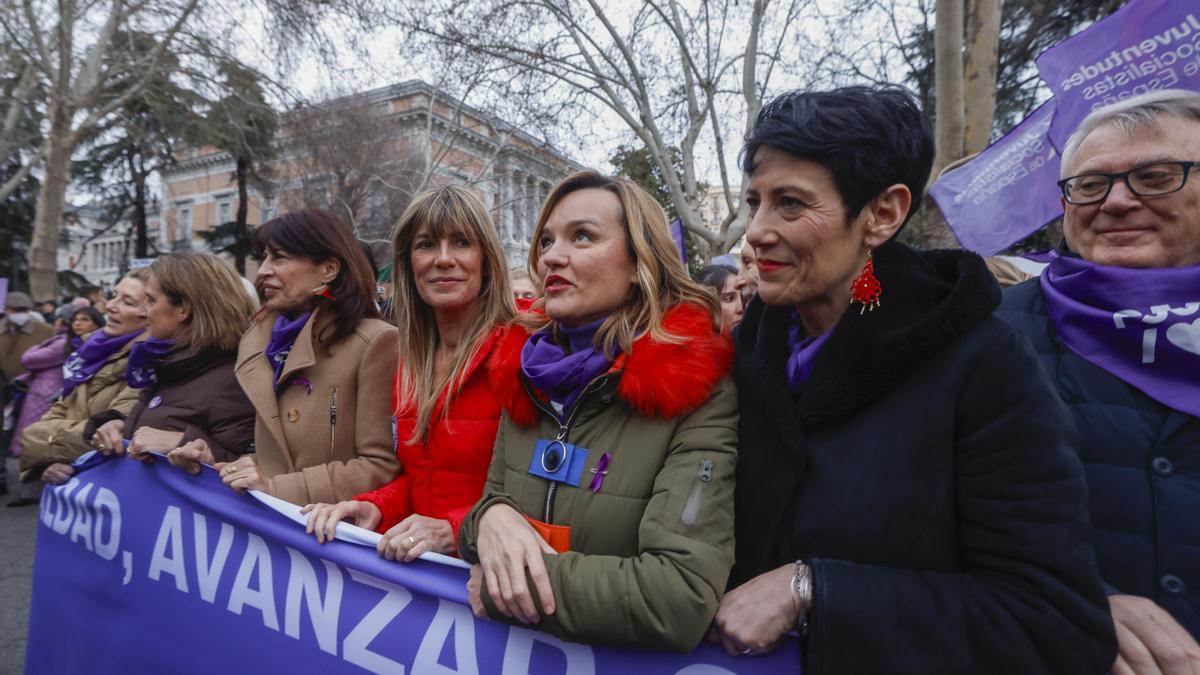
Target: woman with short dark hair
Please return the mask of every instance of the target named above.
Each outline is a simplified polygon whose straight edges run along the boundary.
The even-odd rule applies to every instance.
[[[1025,340],[993,316],[1000,294],[981,258],[963,251],[916,252],[892,240],[918,206],[932,162],[933,143],[926,123],[910,94],[900,89],[855,87],[825,92],[792,92],[763,107],[743,150],[749,212],[747,241],[757,255],[760,284],[738,333],[736,372],[741,412],[736,511],[737,563],[712,634],[733,654],[766,653],[794,628],[806,635],[805,673],[1103,673],[1114,662],[1115,640],[1100,579],[1087,540],[1086,493],[1071,421]]]

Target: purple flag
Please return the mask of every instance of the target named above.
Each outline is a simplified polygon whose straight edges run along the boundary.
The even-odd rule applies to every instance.
[[[681,220],[677,218],[671,221],[669,227],[672,237],[679,249],[680,256],[686,271],[688,259],[685,238],[685,229]]]
[[[1052,99],[1041,106],[1020,124],[967,163],[939,177],[928,191],[963,247],[983,255],[993,255],[1031,234],[1052,220],[1062,215],[1061,193],[1056,185],[1059,175],[1059,155],[1046,137],[1056,107]]]
[[[1052,91],[1058,107],[1049,131],[1049,138],[1060,149],[1081,121],[1094,109],[1149,91],[1180,88],[1200,91],[1200,6],[1193,0],[1133,0],[1112,15],[1042,53],[1037,59],[1039,74]]]
[[[544,633],[474,617],[467,603],[465,564],[429,553],[411,564],[385,561],[373,550],[378,535],[344,524],[338,526],[338,540],[321,545],[298,524],[298,508],[266,496],[259,499],[234,493],[207,467],[194,477],[172,467],[159,457],[149,464],[91,454],[77,462],[76,474],[66,484],[47,488],[41,502],[26,658],[27,675],[67,673],[342,673],[375,672],[507,674],[610,673],[797,673],[801,662],[798,641],[790,639],[773,653],[760,657],[728,657],[720,647],[704,643],[688,655],[625,650],[566,642]]]

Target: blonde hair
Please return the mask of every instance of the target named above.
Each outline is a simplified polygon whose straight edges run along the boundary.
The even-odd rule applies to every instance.
[[[626,250],[635,264],[637,283],[633,285],[632,297],[608,316],[596,332],[595,345],[611,356],[618,351],[629,353],[637,337],[647,332],[655,342],[680,343],[684,339],[663,329],[662,322],[666,310],[680,303],[691,302],[709,311],[715,333],[721,328],[720,308],[715,295],[708,289],[690,278],[669,230],[665,212],[653,197],[635,183],[625,178],[606,176],[595,171],[579,171],[565,178],[551,191],[540,211],[533,233],[527,268],[535,280],[543,281],[537,271],[541,253],[538,243],[550,214],[567,195],[584,189],[596,189],[609,192],[616,196],[621,206],[620,224],[626,233]],[[543,313],[521,314],[517,321],[532,331],[549,326],[557,332],[557,324]],[[534,302],[534,310],[544,309],[544,297]]]
[[[247,295],[240,278],[229,263],[210,253],[191,251],[177,251],[159,258],[147,270],[155,277],[167,301],[175,307],[187,302],[191,316],[174,342],[178,347],[198,350],[217,349],[223,352],[235,352],[249,319],[255,310],[254,304]]]
[[[493,328],[508,323],[516,314],[504,256],[497,232],[479,199],[467,188],[455,184],[424,192],[416,197],[404,211],[391,234],[396,325],[400,328],[397,413],[411,406],[416,409],[416,423],[412,436],[405,442],[412,444],[422,440],[432,422],[433,409],[443,388],[448,387],[445,410],[450,400],[463,386],[467,368],[475,357],[484,339]],[[468,324],[447,375],[441,380],[435,379],[435,358],[439,337],[433,310],[418,294],[411,262],[411,247],[417,233],[424,225],[435,240],[450,235],[461,235],[480,247],[483,259],[483,277],[475,315]]]
[[[984,258],[985,264],[1001,288],[1006,288],[1023,282],[1032,277],[1019,268],[1012,262],[1003,258],[996,256]]]

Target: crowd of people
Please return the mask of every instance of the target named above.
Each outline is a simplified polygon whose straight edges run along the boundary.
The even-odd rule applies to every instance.
[[[253,245],[262,262],[251,294],[230,266],[210,253],[174,252],[122,278],[108,301],[74,301],[41,322],[27,294],[9,293],[0,334],[0,361],[13,409],[11,453],[20,457],[22,493],[10,506],[36,503],[37,485],[70,480],[73,461],[89,450],[170,464],[194,475],[210,464],[234,491],[258,490],[299,505],[317,542],[330,541],[343,520],[381,533],[379,556],[407,563],[428,552],[459,556],[472,565],[467,590],[476,616],[538,628],[570,641],[686,652],[705,639],[740,657],[764,654],[796,635],[809,673],[1200,673],[1200,480],[1200,320],[1190,320],[1200,306],[1200,182],[1187,180],[1200,159],[1200,93],[1158,91],[1095,110],[1077,129],[1062,153],[1063,243],[1035,280],[966,251],[916,251],[895,240],[921,203],[934,156],[931,133],[911,94],[893,86],[784,94],[761,109],[741,152],[749,213],[740,269],[713,264],[690,278],[656,200],[631,181],[582,170],[555,185],[536,217],[527,269],[509,270],[489,214],[472,190],[450,185],[416,196],[392,231],[391,299],[380,304],[371,252],[336,215],[319,209],[287,213],[258,227]]]

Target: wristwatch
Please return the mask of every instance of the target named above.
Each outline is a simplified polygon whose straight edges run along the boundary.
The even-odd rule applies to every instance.
[[[808,621],[807,616],[808,611],[812,604],[813,599],[812,568],[802,560],[795,560],[795,571],[791,581],[791,590],[797,613],[797,622],[796,627],[802,636],[806,633]]]

